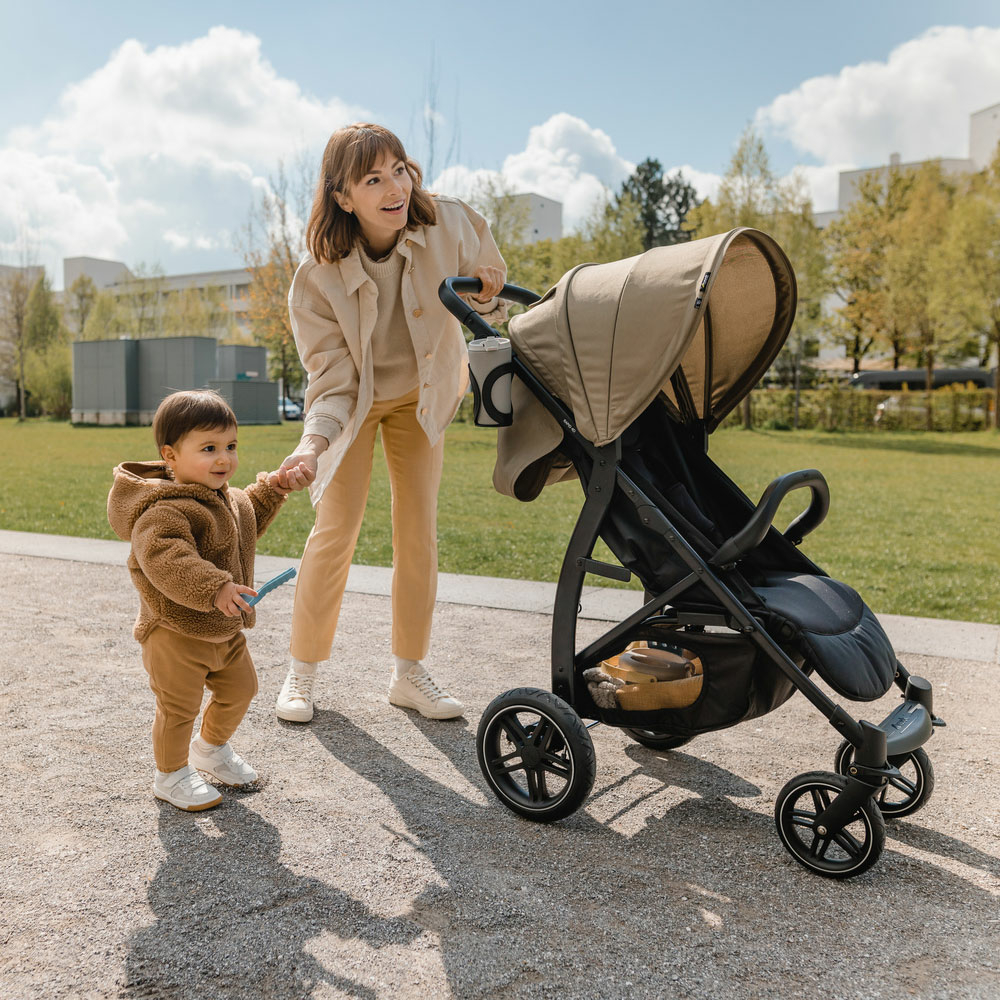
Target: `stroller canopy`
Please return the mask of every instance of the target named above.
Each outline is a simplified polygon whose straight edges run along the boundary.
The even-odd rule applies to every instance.
[[[756,230],[744,228],[683,244],[655,248],[637,256],[607,264],[583,264],[570,271],[529,310],[511,319],[508,333],[518,354],[545,386],[571,410],[580,433],[599,447],[616,439],[660,392],[673,418],[684,423],[702,420],[710,433],[755,385],[778,354],[791,328],[796,304],[796,284],[791,264],[774,239]],[[534,499],[545,485],[575,474],[557,452],[563,429],[517,378],[513,388],[514,422],[498,432],[498,458],[493,481],[497,491],[524,500]]]

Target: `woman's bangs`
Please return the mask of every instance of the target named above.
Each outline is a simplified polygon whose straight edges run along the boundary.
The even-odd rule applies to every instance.
[[[402,145],[396,137],[390,133],[381,133],[370,130],[365,130],[358,134],[353,144],[356,156],[352,157],[355,168],[350,177],[350,184],[357,184],[374,169],[380,158],[384,155],[393,163],[399,160],[406,162],[406,155]]]

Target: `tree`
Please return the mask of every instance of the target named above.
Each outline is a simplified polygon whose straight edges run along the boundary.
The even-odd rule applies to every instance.
[[[283,395],[303,385],[304,378],[290,323],[287,299],[298,262],[305,250],[304,239],[305,221],[308,217],[309,191],[304,163],[299,163],[295,185],[290,183],[282,164],[257,203],[252,208],[241,237],[241,251],[248,270],[254,278],[249,287],[248,320],[254,340],[268,349],[270,372],[281,380]]]
[[[938,265],[942,247],[950,229],[953,186],[944,176],[938,162],[921,164],[913,173],[913,184],[907,204],[889,225],[890,238],[886,253],[887,307],[899,321],[900,328],[911,334],[917,359],[925,371],[927,430],[934,429],[930,393],[933,387],[934,371],[939,354],[946,353],[955,338],[954,326],[949,321],[949,309],[942,305],[948,291],[941,289],[941,272]]]
[[[884,175],[874,172],[864,175],[857,185],[856,198],[843,215],[828,226],[824,237],[829,260],[831,288],[842,304],[835,309],[831,340],[844,346],[848,357],[852,358],[854,372],[858,372],[863,358],[871,348],[878,346],[889,350],[893,358],[893,368],[898,368],[907,346],[898,315],[891,307],[891,291],[886,263],[893,239],[893,223],[908,205],[914,177],[913,172],[891,167]]]
[[[636,207],[642,231],[642,249],[647,250],[656,246],[669,245],[690,240],[692,234],[683,228],[688,212],[698,203],[696,192],[679,170],[665,177],[660,163],[657,159],[648,158],[638,165],[634,173],[623,183],[618,195],[619,201],[626,198],[630,199]]]
[[[220,340],[232,338],[235,325],[227,305],[225,289],[221,286],[189,287],[167,293],[163,306],[162,331],[164,336],[209,336]]]
[[[65,330],[59,310],[55,302],[49,280],[43,272],[32,287],[26,304],[25,327],[25,342],[28,350],[43,352],[52,344],[66,339]]]
[[[131,332],[131,323],[119,301],[112,293],[105,291],[98,291],[90,309],[79,339],[90,341],[97,340],[116,339]]]
[[[31,290],[27,267],[5,268],[0,289],[0,321],[4,339],[10,347],[12,366],[15,376],[19,401],[19,420],[25,420],[27,412],[25,385],[26,331],[27,305]]]
[[[985,367],[995,355],[1000,375],[1000,145],[991,165],[971,178],[967,188],[955,199],[951,226],[941,252],[937,309],[962,330],[978,332],[984,340],[981,362]],[[994,379],[993,425],[1000,428],[1000,376]]]
[[[68,417],[71,403],[72,385],[70,350],[68,344],[68,333],[55,300],[48,277],[43,270],[31,289],[26,303],[22,352],[22,364],[24,395],[31,395],[42,412],[64,418]]]
[[[138,338],[163,336],[164,327],[164,308],[166,296],[166,284],[163,269],[159,264],[148,265],[142,262],[132,269],[132,276],[115,295],[126,317],[129,328],[128,332]]]
[[[65,310],[68,319],[72,324],[72,329],[78,339],[82,339],[84,329],[97,297],[98,291],[94,282],[89,275],[80,274],[72,283],[66,293]]]

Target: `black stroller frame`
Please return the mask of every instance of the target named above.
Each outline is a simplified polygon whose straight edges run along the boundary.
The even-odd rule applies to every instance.
[[[584,491],[584,503],[569,541],[556,586],[551,642],[551,693],[523,687],[497,697],[483,715],[477,741],[480,766],[495,795],[512,811],[539,822],[560,819],[576,810],[592,789],[595,773],[593,746],[587,730],[602,721],[622,729],[641,744],[660,751],[678,748],[697,734],[723,728],[775,708],[798,689],[844,738],[835,756],[836,773],[812,771],[789,781],[778,795],[774,813],[780,839],[796,861],[817,874],[835,878],[855,877],[879,860],[885,838],[884,818],[908,815],[926,804],[933,788],[933,770],[922,746],[943,721],[934,716],[931,683],[908,672],[896,659],[893,680],[903,699],[878,725],[854,718],[810,678],[811,668],[784,649],[745,598],[753,594],[734,573],[740,561],[778,531],[771,525],[783,500],[794,490],[809,489],[810,504],[779,537],[795,546],[826,517],[830,494],[823,474],[813,469],[786,474],[771,482],[744,525],[705,558],[623,464],[623,437],[599,447],[581,435],[571,412],[513,352],[512,369],[564,430],[560,452],[572,461]],[[695,639],[708,629],[739,637],[756,648],[754,670],[770,670],[780,691],[759,709],[727,722],[678,732],[656,729],[657,713],[607,711],[594,704],[581,673],[642,637],[655,646],[662,635]],[[585,577],[590,574],[628,583],[633,571],[592,557],[615,498],[631,504],[640,523],[665,543],[686,571],[666,589],[645,593],[644,605],[580,651],[575,648]],[[478,338],[498,335],[458,294],[479,291],[478,279],[448,278],[440,287],[441,302]],[[683,467],[685,447],[707,453],[707,433],[698,426],[672,428],[677,459]],[[527,289],[505,284],[500,297],[530,306],[540,297]],[[702,596],[686,608],[673,606],[696,588]]]

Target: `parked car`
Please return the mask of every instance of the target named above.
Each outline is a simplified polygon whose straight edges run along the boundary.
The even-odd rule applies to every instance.
[[[282,400],[279,399],[278,410],[279,417],[289,420],[299,420],[303,419],[303,415],[302,406],[297,402],[287,397]]]

